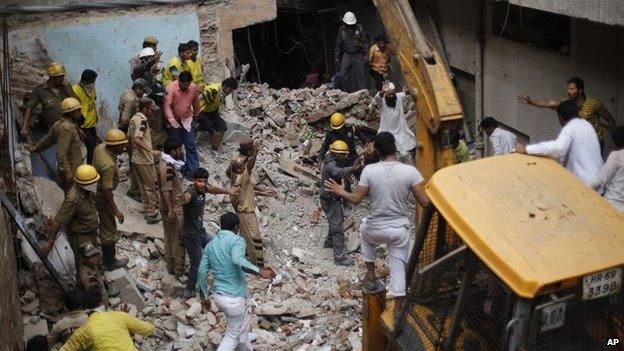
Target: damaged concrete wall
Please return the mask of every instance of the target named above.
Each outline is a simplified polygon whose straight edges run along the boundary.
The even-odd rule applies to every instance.
[[[176,54],[178,42],[200,39],[205,81],[220,81],[229,74],[225,66],[226,60],[233,58],[232,29],[274,19],[276,15],[275,1],[229,0],[214,0],[192,5],[169,5],[111,9],[11,17],[9,22],[11,55],[14,60],[18,57],[33,67],[41,69],[51,60],[64,62],[71,82],[77,81],[83,69],[94,68],[99,74],[97,85],[99,90],[98,107],[102,117],[110,117],[114,122],[118,119],[117,102],[123,90],[130,85],[130,80],[128,60],[140,50],[142,39],[145,35],[155,35],[160,41],[159,48],[164,49],[163,62]],[[42,81],[20,81],[18,77],[23,76],[25,72],[13,70],[12,75],[15,81],[14,91],[22,93],[14,98],[15,106],[20,106],[23,93]],[[56,5],[63,4],[57,0]]]
[[[22,313],[20,306],[20,293],[17,280],[17,264],[13,239],[14,237],[10,217],[1,205],[0,207],[0,277],[3,277],[2,284],[2,289],[0,289],[0,343],[3,347],[3,349],[20,350],[23,336]]]

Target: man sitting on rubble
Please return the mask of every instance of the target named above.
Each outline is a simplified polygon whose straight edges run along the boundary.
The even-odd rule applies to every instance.
[[[185,273],[185,253],[184,249],[181,245],[180,239],[182,234],[183,220],[183,199],[182,178],[179,171],[184,164],[184,156],[183,145],[179,140],[171,139],[167,139],[164,144],[164,148],[158,168],[158,177],[161,195],[161,212],[163,219],[163,225],[166,266],[168,273],[179,277]]]
[[[424,179],[415,167],[400,163],[396,155],[397,149],[393,135],[388,132],[381,132],[376,136],[374,144],[381,157],[381,162],[367,165],[362,172],[359,183],[354,192],[347,192],[342,184],[332,179],[324,181],[327,191],[341,197],[354,204],[360,203],[366,196],[370,194],[371,212],[364,220],[360,228],[363,259],[366,265],[367,273],[363,284],[365,289],[372,292],[381,291],[381,285],[376,276],[375,272],[376,246],[386,243],[388,250],[388,263],[390,271],[390,290],[387,296],[395,299],[395,313],[398,312],[406,293],[406,265],[409,253],[410,223],[410,193],[423,208],[431,205],[422,185]]]
[[[529,145],[523,145],[518,143],[516,147],[516,152],[532,155],[549,156],[563,163],[565,167],[585,184],[590,185],[597,175],[603,165],[599,140],[597,135],[591,124],[586,120],[578,116],[578,108],[576,102],[567,100],[560,103],[557,108],[557,111],[562,128],[557,139]]]
[[[198,115],[198,123],[200,129],[211,133],[212,137],[212,150],[217,151],[220,145],[227,127],[225,120],[221,116],[221,112],[225,104],[226,97],[234,92],[238,87],[237,81],[233,78],[228,78],[220,83],[213,83],[205,86],[200,103],[202,112]]]
[[[220,230],[210,243],[204,249],[199,270],[199,282],[198,286],[201,298],[206,311],[210,310],[209,289],[207,281],[208,272],[211,271],[213,275],[212,296],[217,306],[226,316],[226,329],[225,334],[218,348],[219,351],[252,350],[249,337],[251,318],[251,305],[248,297],[245,273],[259,276],[264,279],[271,279],[275,276],[275,272],[269,265],[261,269],[255,266],[245,258],[245,240],[238,235],[239,227],[239,220],[236,214],[229,212],[222,215],[220,219]]]
[[[380,113],[380,124],[378,133],[385,132],[391,133],[394,137],[399,158],[403,163],[413,164],[415,157],[416,138],[413,132],[409,127],[406,120],[403,105],[403,101],[409,93],[408,89],[397,94],[394,83],[386,81],[383,85],[382,90],[377,93],[375,97]]]
[[[101,264],[102,252],[91,243],[85,241],[80,247],[81,262],[79,272],[81,287],[87,291],[99,291],[101,298],[100,306],[101,305],[108,307],[109,306],[108,297],[104,280],[99,268]],[[119,295],[119,290],[116,289],[112,292],[111,296],[115,295]]]
[[[106,350],[110,350],[137,351],[132,336],[136,334],[146,336],[152,335],[162,338],[164,335],[163,331],[155,327],[151,323],[143,321],[132,316],[127,313],[128,308],[120,311],[113,311],[101,312],[97,311],[99,305],[96,299],[83,299],[83,308],[88,310],[88,318],[86,323],[75,331],[59,351]]]
[[[187,299],[195,296],[195,286],[197,282],[197,273],[202,253],[202,248],[206,246],[210,240],[203,224],[203,217],[206,200],[206,193],[215,194],[226,194],[233,196],[238,195],[239,189],[233,187],[228,189],[224,189],[208,184],[209,172],[203,168],[197,168],[193,175],[193,183],[184,191],[183,198],[183,226],[181,238],[181,242],[189,258],[190,264],[184,296]]]
[[[347,159],[345,160],[348,165],[352,165],[358,157],[355,140],[356,136],[368,149],[370,146],[369,141],[360,128],[346,124],[344,114],[337,112],[330,117],[330,125],[331,129],[326,134],[321,148],[319,152],[319,165],[323,164],[327,152],[332,144],[337,140],[343,140],[348,146],[349,154]]]
[[[320,194],[320,203],[328,222],[329,226],[328,235],[324,243],[325,248],[333,248],[334,254],[334,264],[341,266],[353,266],[353,260],[346,256],[345,242],[343,232],[343,199],[328,191],[321,185]],[[351,175],[355,168],[361,168],[364,164],[358,163],[354,166],[347,164],[349,155],[348,145],[343,140],[335,140],[330,147],[330,156],[326,157],[321,172],[322,183],[329,179],[340,182]]]
[[[256,206],[254,187],[251,175],[256,162],[258,153],[262,145],[262,140],[254,142],[250,139],[240,143],[240,154],[232,160],[226,173],[231,182],[231,186],[241,189],[239,194],[231,197],[231,201],[240,221],[240,231],[246,242],[248,256],[258,267],[264,267],[264,260],[263,243],[257,217],[255,212]]]

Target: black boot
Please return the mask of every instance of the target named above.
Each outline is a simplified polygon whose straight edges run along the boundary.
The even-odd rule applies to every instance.
[[[104,262],[107,270],[111,271],[120,268],[124,267],[128,264],[128,259],[123,259],[119,260],[115,257],[116,253],[115,243],[110,244],[102,245],[102,249],[104,258]]]

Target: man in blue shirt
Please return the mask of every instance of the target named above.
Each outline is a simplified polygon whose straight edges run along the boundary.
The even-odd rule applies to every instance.
[[[220,221],[221,230],[217,234],[206,246],[203,252],[198,272],[198,286],[201,298],[206,309],[210,309],[210,303],[208,299],[209,291],[207,280],[207,273],[212,270],[213,278],[213,284],[212,288],[213,298],[218,307],[226,316],[226,329],[225,334],[219,346],[217,351],[252,350],[248,336],[250,327],[251,309],[247,300],[247,287],[244,273],[256,275],[264,279],[272,279],[275,275],[275,271],[270,267],[266,266],[261,270],[245,258],[246,247],[245,240],[238,235],[239,219],[236,214],[229,212],[221,216]]]
[[[184,191],[183,198],[183,225],[181,237],[181,244],[184,248],[189,258],[189,269],[185,291],[183,297],[187,299],[195,296],[195,288],[197,281],[197,273],[202,254],[202,248],[206,246],[210,240],[203,224],[203,218],[206,199],[206,193],[215,194],[226,194],[232,196],[239,194],[240,189],[233,187],[225,189],[211,185],[208,181],[209,175],[208,171],[203,168],[198,168],[193,175],[193,183]]]

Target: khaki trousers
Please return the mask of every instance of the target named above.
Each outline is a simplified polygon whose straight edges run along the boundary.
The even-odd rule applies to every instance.
[[[167,270],[169,271],[173,271],[175,275],[180,275],[185,273],[185,261],[186,257],[185,250],[181,245],[180,236],[182,234],[183,220],[183,213],[177,214],[174,221],[170,223],[165,220],[166,213],[162,213],[163,221],[165,253]]]
[[[77,276],[77,281],[80,282],[80,277],[79,275],[81,262],[80,245],[86,242],[91,242],[96,248],[100,248],[98,241],[98,232],[76,234],[68,232],[68,239],[71,248],[74,254]]]
[[[139,188],[145,208],[146,215],[151,216],[156,216],[158,212],[158,193],[156,181],[156,171],[154,165],[150,165],[138,164],[133,162],[131,167],[136,171]]]
[[[99,237],[102,245],[114,244],[121,238],[117,229],[116,220],[113,208],[108,203],[103,192],[98,191],[95,195],[95,204],[98,214],[100,225]]]
[[[240,234],[244,237],[246,244],[247,255],[252,262],[261,268],[264,266],[263,241],[262,240],[258,222],[255,212],[237,212],[240,221],[239,228]]]

